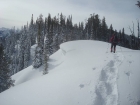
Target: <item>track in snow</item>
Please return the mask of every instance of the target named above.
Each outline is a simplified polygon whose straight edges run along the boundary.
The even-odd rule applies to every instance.
[[[118,105],[118,88],[117,84],[118,72],[118,66],[122,63],[123,59],[123,55],[120,53],[115,53],[114,55],[114,59],[108,62],[106,66],[103,67],[100,74],[99,81],[96,87],[95,92],[95,96],[94,105]]]

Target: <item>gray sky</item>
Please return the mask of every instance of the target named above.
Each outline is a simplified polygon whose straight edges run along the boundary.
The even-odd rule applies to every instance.
[[[139,19],[140,21],[140,9],[135,5],[137,2],[137,0],[0,0],[0,27],[12,28],[14,26],[17,28],[19,28],[27,23],[27,21],[30,22],[32,13],[34,16],[34,20],[36,20],[39,15],[39,14],[43,14],[43,16],[44,18],[48,16],[48,12],[49,13],[53,16],[57,16],[57,14],[62,12],[65,16],[71,15],[72,13],[73,19],[73,23],[78,23],[82,21],[85,22],[85,18],[86,20],[90,15],[94,13],[99,15],[101,20],[104,16],[106,18],[106,22],[109,28],[112,23],[114,29],[116,29],[118,31],[124,27],[125,28],[125,32],[126,34],[130,34],[130,30],[128,29],[129,25],[132,29],[132,21],[134,22],[135,26],[135,33],[137,36],[137,20],[135,19]]]

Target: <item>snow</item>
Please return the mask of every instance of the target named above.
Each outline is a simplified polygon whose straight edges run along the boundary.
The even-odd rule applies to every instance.
[[[49,66],[48,70],[48,74],[43,75],[43,71],[44,67],[42,65],[39,69],[35,69],[31,66],[23,70],[12,76],[15,81],[15,86],[1,93],[0,94],[0,105],[140,105],[140,81],[139,83],[140,78],[139,73],[140,75],[140,51],[134,50],[129,49],[118,46],[116,53],[110,53],[110,44],[105,42],[95,41],[87,41],[83,40],[81,41],[73,41],[64,43],[60,45],[60,49],[57,52],[50,56],[50,58],[48,62]],[[34,46],[32,50],[36,47]]]

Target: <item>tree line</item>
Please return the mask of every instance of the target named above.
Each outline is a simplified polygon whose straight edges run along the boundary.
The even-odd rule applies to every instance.
[[[12,70],[12,74],[14,74],[28,66],[30,59],[30,50],[32,45],[37,44],[35,51],[35,53],[33,63],[33,67],[37,68],[46,63],[45,63],[48,57],[59,49],[59,45],[62,43],[69,41],[78,40],[97,40],[102,41],[109,42],[111,35],[115,33],[119,37],[120,41],[119,45],[125,47],[135,49],[139,49],[138,38],[136,38],[133,34],[130,36],[126,35],[125,32],[124,28],[118,32],[116,31],[118,30],[114,30],[112,25],[111,23],[110,27],[107,26],[105,17],[102,18],[104,19],[100,19],[98,14],[91,14],[91,16],[87,19],[85,23],[83,22],[79,22],[79,24],[73,24],[72,19],[72,15],[70,15],[66,18],[61,12],[61,14],[57,16],[51,17],[51,14],[47,14],[49,15],[45,19],[41,13],[38,18],[34,22],[33,16],[34,15],[32,15],[30,23],[26,25],[22,26],[21,30],[16,31],[14,27],[12,30],[11,28],[9,37],[6,38],[6,41],[5,52],[8,56],[10,58],[11,64],[10,66]]]

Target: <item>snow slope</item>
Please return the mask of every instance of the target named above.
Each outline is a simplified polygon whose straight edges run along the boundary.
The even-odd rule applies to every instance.
[[[117,53],[110,53],[110,44],[105,42],[95,41],[86,41],[73,41],[65,43],[61,45],[59,50],[51,56],[48,62],[49,66],[49,73],[42,76],[43,66],[37,69],[35,69],[31,66],[12,76],[13,79],[15,79],[15,86],[1,93],[0,94],[0,105],[140,105],[140,81],[139,83],[140,78],[139,73],[140,75],[140,51],[131,50],[117,46]]]

